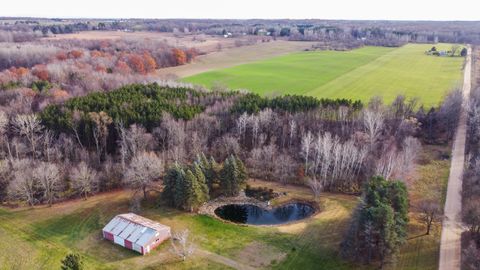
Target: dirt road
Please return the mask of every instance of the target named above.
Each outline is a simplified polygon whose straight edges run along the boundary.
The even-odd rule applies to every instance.
[[[254,270],[255,268],[245,265],[233,260],[217,254],[204,250],[196,250],[196,254],[202,256],[209,258],[211,260],[229,267],[240,270]]]
[[[445,216],[443,222],[441,239],[440,254],[439,270],[460,270],[461,246],[461,234],[463,230],[461,219],[461,202],[462,181],[464,165],[466,134],[466,127],[467,113],[463,107],[458,125],[456,134],[454,140],[451,165],[448,183],[446,199],[444,212]],[[471,49],[469,48],[465,66],[463,92],[465,105],[470,93],[471,83]]]

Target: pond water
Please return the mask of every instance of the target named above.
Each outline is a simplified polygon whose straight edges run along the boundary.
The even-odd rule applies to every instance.
[[[309,217],[316,211],[311,205],[304,203],[291,203],[269,210],[261,208],[257,206],[249,204],[242,205],[238,204],[232,204],[221,206],[215,210],[215,214],[221,218],[232,222],[245,224],[260,225],[276,225],[299,220]]]

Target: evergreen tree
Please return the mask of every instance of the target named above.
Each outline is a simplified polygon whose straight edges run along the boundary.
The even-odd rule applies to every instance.
[[[205,175],[207,181],[208,187],[209,185],[210,190],[218,189],[220,186],[220,172],[222,168],[220,164],[218,164],[214,158],[210,156],[208,169]]]
[[[225,160],[220,175],[221,180],[220,184],[222,193],[227,196],[237,196],[245,184],[247,177],[247,173],[246,169],[241,160],[232,155]]]
[[[342,243],[342,254],[344,257],[369,263],[373,260],[379,260],[382,268],[387,260],[391,257],[405,241],[407,234],[406,230],[408,221],[408,196],[406,188],[402,182],[396,181],[388,181],[381,177],[373,177],[365,186],[362,197],[362,201],[355,211],[350,228],[345,238]]]
[[[182,167],[181,169],[178,165],[175,181],[174,198],[174,203],[175,207],[180,208],[184,208],[186,204],[185,202],[188,195],[185,193],[189,192],[187,190],[188,186],[187,188],[188,183],[186,183],[185,176],[185,172]]]
[[[169,205],[182,209],[192,211],[197,208],[203,203],[209,200],[209,190],[205,181],[205,177],[198,163],[194,163],[192,169],[185,169],[178,165],[177,164],[171,167],[166,173],[164,180],[165,186],[162,194],[162,198],[167,201]]]
[[[239,174],[238,176],[240,184],[243,185],[245,184],[248,179],[248,173],[246,168],[244,164],[240,158],[237,157],[239,156],[235,156],[235,161],[238,168]]]
[[[79,270],[83,269],[83,263],[79,254],[69,254],[60,262],[62,263],[61,268],[63,270]]]
[[[176,206],[175,202],[176,186],[177,180],[179,176],[180,172],[181,174],[178,164],[176,164],[172,166],[166,171],[163,181],[164,181],[164,188],[162,194],[162,199],[166,201],[170,206]]]
[[[185,174],[185,187],[184,191],[185,199],[184,209],[191,211],[198,208],[201,204],[205,202],[205,194],[200,185],[198,180],[195,175],[191,170],[187,170]]]
[[[209,161],[203,152],[199,154],[197,154],[197,158],[196,161],[200,166],[203,169],[201,170],[206,170],[209,166]]]
[[[212,190],[217,187],[218,183],[219,183],[218,179],[219,171],[219,166],[216,162],[214,158],[212,157],[208,160],[204,153],[200,153],[202,154],[197,155],[197,159],[195,163],[199,165],[204,175],[206,184],[208,185],[209,190]]]
[[[233,192],[233,171],[234,169],[232,164],[231,163],[229,158],[227,158],[224,162],[220,174],[220,188],[223,194],[227,196],[233,196],[238,195]]]
[[[202,194],[201,193],[201,198],[200,198],[202,202],[205,202],[209,200],[209,190],[208,185],[207,185],[205,176],[199,165],[200,164],[194,164],[194,166],[193,171],[196,178]]]

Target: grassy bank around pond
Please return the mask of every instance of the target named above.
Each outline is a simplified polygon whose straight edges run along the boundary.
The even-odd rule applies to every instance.
[[[32,208],[0,208],[0,269],[58,269],[62,258],[69,252],[77,252],[83,256],[87,269],[225,269],[225,265],[219,263],[215,257],[198,254],[185,262],[180,262],[169,253],[170,245],[168,241],[146,257],[101,239],[101,228],[116,214],[128,212],[129,191],[117,191],[97,195],[86,200],[75,200],[56,204],[51,207],[39,206]],[[187,213],[164,207],[153,207],[154,203],[147,203],[139,214],[170,226],[174,230],[189,229],[197,250],[204,250],[251,267],[275,269],[290,269],[294,266],[304,269],[345,269],[355,268],[337,256],[337,249],[350,214],[358,199],[353,196],[326,194],[321,198],[322,212],[306,221],[289,225],[273,227],[260,227],[242,226],[226,223],[211,217]],[[311,200],[309,189],[302,187],[293,187],[290,193]]]

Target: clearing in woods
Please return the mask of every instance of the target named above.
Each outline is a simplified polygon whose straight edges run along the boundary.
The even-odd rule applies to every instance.
[[[382,96],[386,102],[391,102],[399,93],[409,97],[420,97],[420,102],[426,105],[437,105],[446,93],[461,84],[463,57],[444,57],[428,56],[424,52],[430,49],[433,45],[423,44],[409,44],[399,48],[367,47],[344,52],[332,51],[319,51],[299,52],[283,56],[275,57],[253,63],[207,72],[185,78],[184,81],[202,85],[209,87],[217,83],[225,85],[233,89],[247,89],[263,95],[278,94],[296,94],[309,95],[321,98],[338,98],[359,99],[367,102],[372,96]],[[436,44],[437,50],[446,50],[450,49],[450,44]]]
[[[168,240],[150,254],[143,256],[102,239],[101,229],[116,214],[128,212],[130,191],[118,191],[94,196],[85,201],[79,200],[55,204],[51,207],[43,206],[11,209],[0,206],[0,269],[59,269],[61,259],[70,252],[79,252],[84,258],[87,269],[227,269],[233,265],[245,265],[244,269],[253,268],[288,269],[314,269],[321,265],[323,269],[350,269],[354,267],[337,256],[337,251],[351,212],[357,203],[355,196],[324,193],[320,200],[323,210],[315,216],[296,224],[272,227],[260,227],[242,226],[226,223],[212,217],[183,212],[165,207],[157,208],[153,194],[151,195],[152,201],[144,205],[142,210],[139,214],[169,226],[175,231],[189,229],[197,250],[196,255],[185,262],[180,261],[169,252],[170,244]],[[280,190],[288,190],[289,195],[282,199],[295,198],[313,199],[310,190],[304,187],[286,186],[257,180],[251,184],[266,186]],[[368,269],[366,266],[357,269]]]

